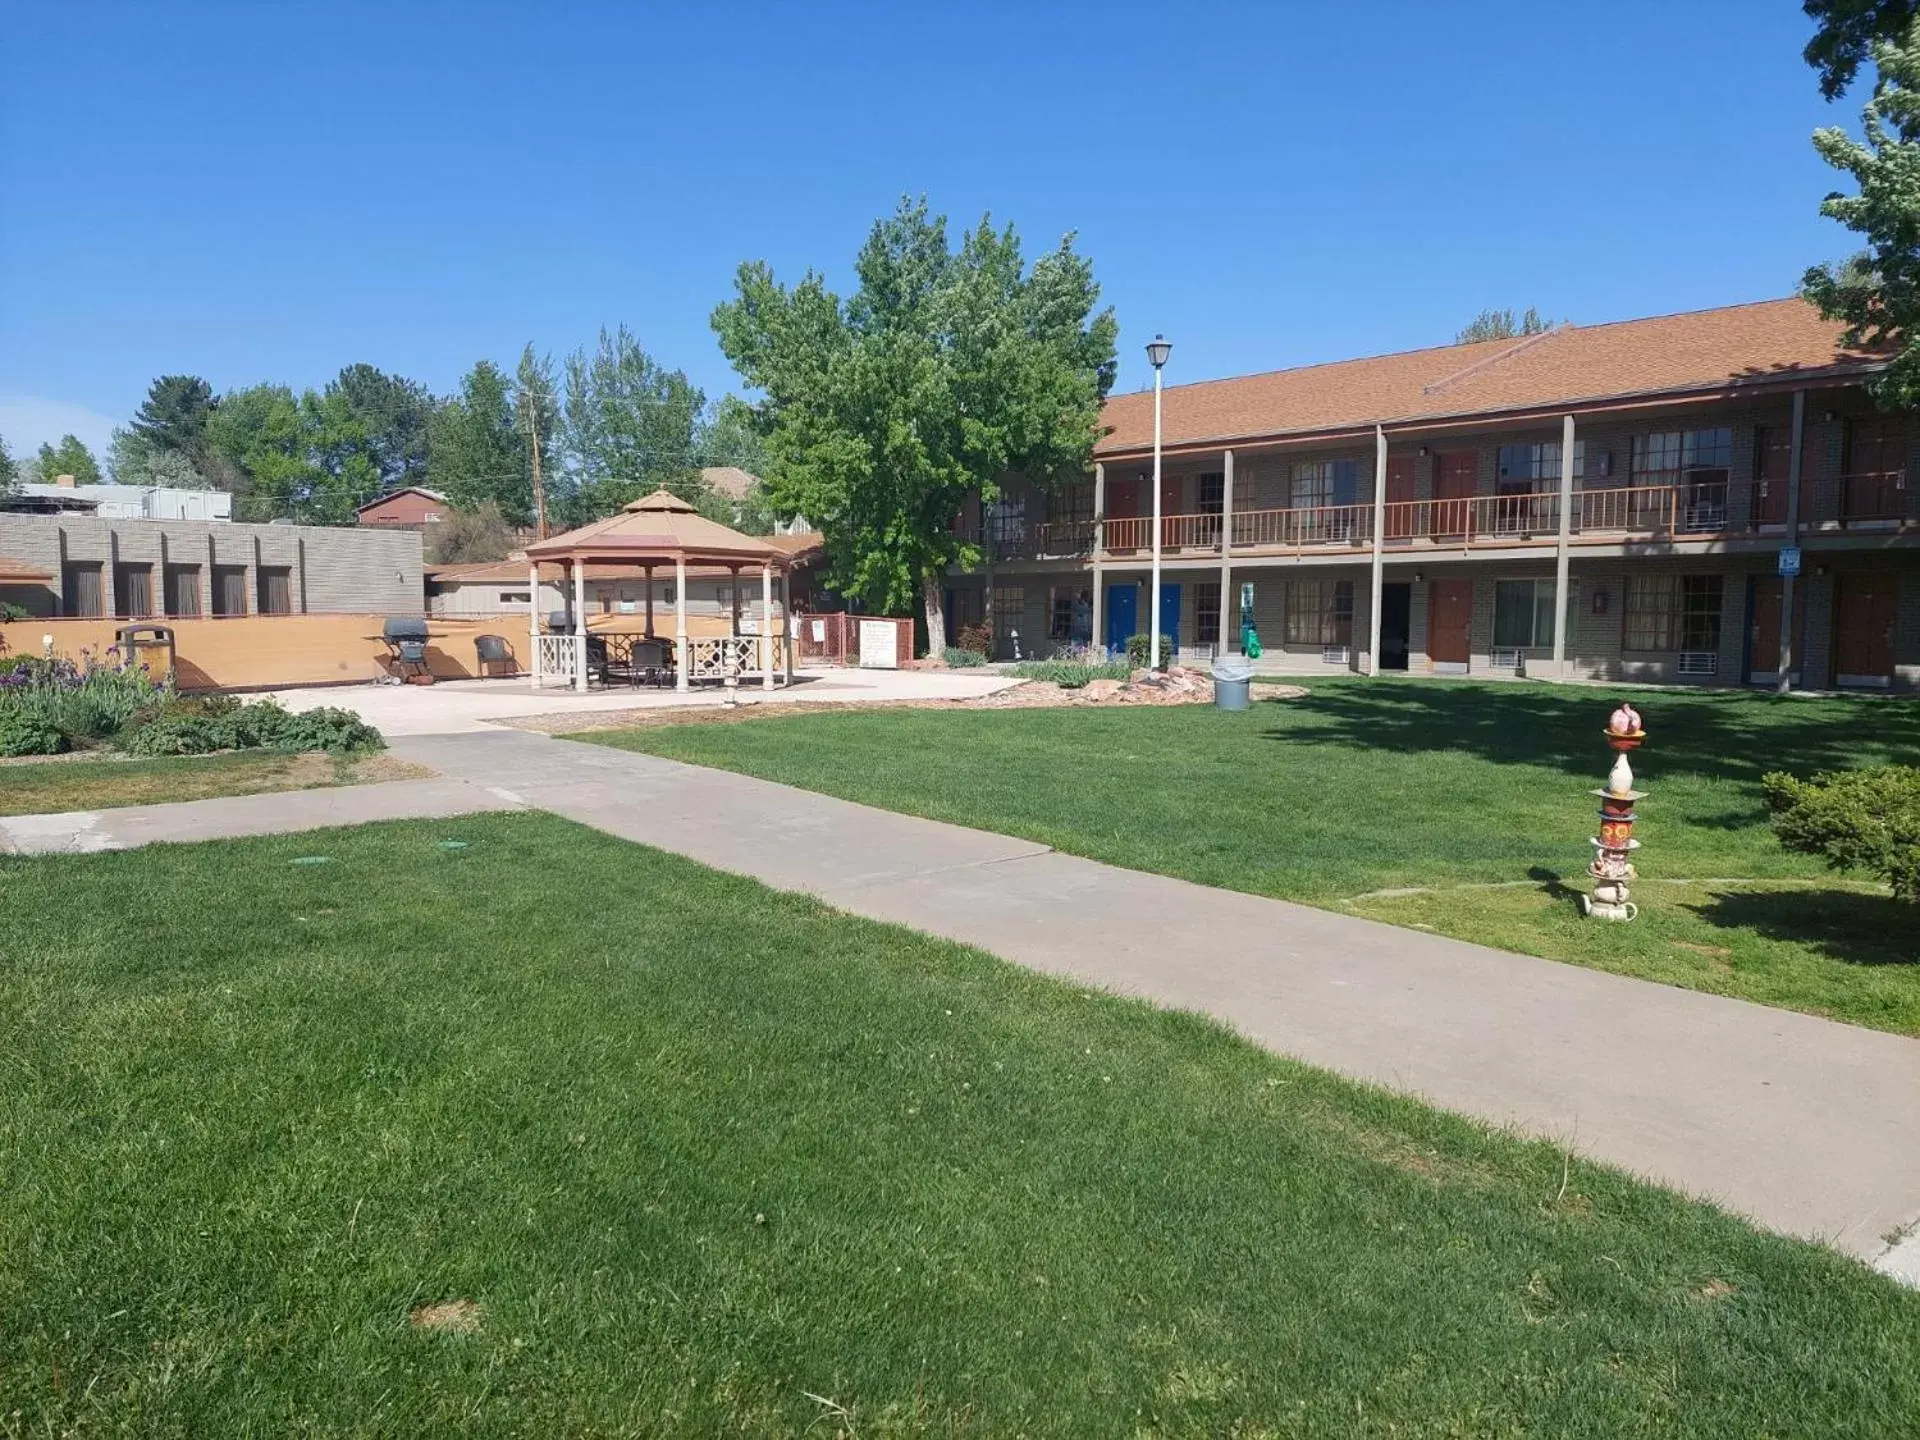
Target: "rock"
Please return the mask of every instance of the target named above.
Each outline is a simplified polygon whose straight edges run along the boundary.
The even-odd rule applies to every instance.
[[[1114,678],[1097,678],[1090,681],[1082,688],[1082,693],[1087,700],[1098,702],[1110,700],[1115,697],[1122,688],[1123,682]]]

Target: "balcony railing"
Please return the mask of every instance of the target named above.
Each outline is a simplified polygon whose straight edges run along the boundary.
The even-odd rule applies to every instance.
[[[1569,535],[1598,541],[1613,537],[1694,538],[1774,523],[1756,487],[1736,487],[1745,508],[1736,515],[1727,481],[1574,491]],[[1381,537],[1384,547],[1495,547],[1556,541],[1560,517],[1559,494],[1546,492],[1390,502],[1381,509]],[[1235,552],[1290,552],[1371,548],[1375,508],[1370,504],[1236,511],[1232,517],[1232,547]],[[1808,484],[1803,492],[1802,525],[1813,526],[1920,524],[1920,508],[1902,470],[1856,474]],[[1222,528],[1219,514],[1162,516],[1162,554],[1218,554]],[[1107,519],[1104,554],[1140,555],[1151,549],[1151,517]]]

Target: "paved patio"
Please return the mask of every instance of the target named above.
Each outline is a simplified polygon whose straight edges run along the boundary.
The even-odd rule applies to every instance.
[[[535,715],[578,714],[686,706],[719,707],[727,698],[719,687],[707,686],[684,695],[667,688],[617,686],[584,694],[556,687],[536,691],[523,679],[449,681],[429,686],[377,684],[275,691],[273,698],[295,712],[328,705],[352,710],[389,737],[484,732],[499,728],[501,722]],[[998,674],[979,672],[823,668],[797,671],[794,685],[769,692],[744,684],[737,693],[740,705],[828,703],[889,703],[945,699],[971,699],[995,693],[1019,682]]]

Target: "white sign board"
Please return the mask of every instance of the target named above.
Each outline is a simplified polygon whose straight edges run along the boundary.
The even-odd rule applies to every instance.
[[[810,622],[812,641],[817,644],[825,644],[825,620],[815,619]]]
[[[859,665],[863,668],[898,668],[898,658],[895,625],[887,621],[861,620],[859,630]]]

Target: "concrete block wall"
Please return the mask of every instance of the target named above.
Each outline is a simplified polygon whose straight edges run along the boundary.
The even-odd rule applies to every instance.
[[[421,535],[412,531],[155,520],[103,520],[92,517],[0,514],[0,553],[48,571],[54,579],[28,607],[38,613],[57,613],[64,563],[98,563],[102,568],[103,600],[110,614],[121,608],[114,590],[116,564],[151,565],[154,609],[165,610],[165,566],[194,567],[198,572],[200,615],[213,615],[213,566],[244,568],[248,613],[257,607],[259,570],[267,566],[287,569],[292,610],[316,613],[422,613],[425,607]]]

